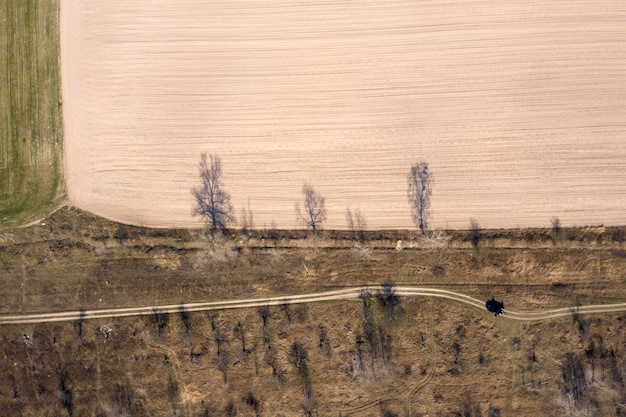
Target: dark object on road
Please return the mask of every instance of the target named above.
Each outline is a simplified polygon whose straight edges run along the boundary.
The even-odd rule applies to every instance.
[[[504,303],[502,302],[497,301],[493,296],[492,299],[487,301],[486,303],[486,307],[488,311],[494,313],[495,317],[496,316],[503,314],[504,307]]]

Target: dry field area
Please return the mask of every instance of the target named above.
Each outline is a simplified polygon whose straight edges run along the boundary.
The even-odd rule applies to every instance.
[[[585,315],[534,322],[513,321],[460,303],[421,297],[406,297],[384,304],[374,295],[367,304],[357,300],[219,311],[40,324],[0,325],[0,408],[6,416],[174,417],[237,416],[320,416],[391,417],[626,416],[626,314],[620,313]],[[563,229],[557,236],[546,229],[516,231],[482,230],[477,248],[473,248],[471,233],[450,231],[437,247],[407,232],[370,232],[363,246],[352,244],[347,233],[329,232],[312,242],[303,232],[257,231],[248,236],[229,234],[208,241],[196,231],[138,228],[109,222],[80,211],[62,209],[38,226],[0,231],[0,313],[57,311],[265,297],[305,293],[389,282],[397,285],[433,287],[461,292],[482,300],[495,296],[513,311],[534,311],[591,304],[608,304],[626,301],[626,228]],[[113,330],[106,340],[100,329],[105,324]],[[403,250],[396,250],[398,238],[403,240]]]
[[[310,181],[327,199],[329,228],[343,228],[345,207],[361,208],[372,229],[395,229],[412,227],[406,199],[406,176],[413,161],[428,161],[434,174],[433,227],[464,228],[472,217],[485,227],[545,227],[554,214],[566,225],[617,225],[626,223],[626,24],[626,4],[622,0],[592,1],[525,0],[399,1],[185,1],[67,0],[61,6],[61,50],[64,106],[66,175],[70,203],[108,218],[139,225],[189,227],[199,224],[193,216],[190,189],[198,183],[197,164],[201,152],[218,153],[223,160],[225,185],[238,209],[249,201],[258,226],[296,227],[295,205],[304,181]]]

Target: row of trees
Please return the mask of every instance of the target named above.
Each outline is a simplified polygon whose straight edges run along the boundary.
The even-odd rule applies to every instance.
[[[210,155],[207,162],[207,153],[202,153],[199,165],[201,185],[191,190],[196,202],[193,213],[201,217],[209,229],[216,230],[223,230],[236,223],[234,212],[229,193],[225,191],[222,182],[222,166],[221,159],[217,154]],[[422,233],[427,229],[430,204],[430,198],[432,194],[432,176],[426,162],[419,162],[412,165],[407,177],[408,187],[407,193],[412,219]],[[302,205],[298,202],[295,206],[296,213],[299,220],[315,233],[320,230],[326,219],[327,214],[325,197],[314,189],[313,185],[307,182],[302,187],[303,200]],[[346,221],[351,232],[354,240],[364,240],[363,232],[366,228],[366,219],[359,209],[353,211],[348,207],[346,211]],[[243,207],[241,218],[242,231],[253,227],[253,221],[250,209]]]

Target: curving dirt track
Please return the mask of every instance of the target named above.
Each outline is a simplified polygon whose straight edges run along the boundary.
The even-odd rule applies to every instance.
[[[176,313],[182,308],[188,311],[198,311],[236,309],[264,306],[279,305],[287,303],[293,304],[358,299],[364,292],[374,294],[383,288],[379,286],[365,286],[318,293],[256,299],[250,299],[214,302],[127,308],[88,310],[66,312],[0,316],[0,324],[15,324],[71,321],[81,319],[91,319],[146,315],[152,314],[155,308],[160,312],[171,313]],[[604,313],[626,311],[626,302],[616,304],[580,306],[575,308],[562,308],[549,310],[541,312],[519,312],[506,310],[502,317],[515,320],[544,320],[566,316],[576,313],[581,314]],[[396,294],[405,297],[432,297],[443,298],[467,304],[485,311],[485,302],[464,294],[440,289],[415,287],[396,287]]]

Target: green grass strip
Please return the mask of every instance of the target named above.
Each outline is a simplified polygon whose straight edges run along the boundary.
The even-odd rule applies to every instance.
[[[63,199],[62,146],[62,122],[59,47],[59,0],[34,1],[30,0],[3,0],[0,4],[0,228],[22,225],[48,214]]]

